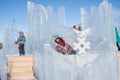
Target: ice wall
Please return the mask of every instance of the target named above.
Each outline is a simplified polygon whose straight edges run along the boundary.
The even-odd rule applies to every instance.
[[[86,17],[86,13],[85,8],[81,8],[80,10],[81,20],[82,28],[84,29],[86,25],[86,19],[85,21]]]
[[[48,7],[50,8],[48,9],[39,4],[37,5],[28,1],[28,29],[26,32],[26,37],[27,41],[26,46],[26,54],[33,54],[34,56],[34,67],[35,77],[39,80],[118,80],[117,59],[117,51],[115,48],[115,39],[113,23],[112,14],[112,5],[107,2],[107,0],[104,0],[99,6],[99,8],[92,7],[91,12],[92,13],[86,14],[83,13],[83,18],[84,28],[86,27],[90,28],[90,32],[87,37],[87,40],[90,41],[91,45],[90,44],[91,48],[86,54],[80,55],[63,55],[58,53],[54,50],[54,46],[56,45],[54,42],[54,37],[55,35],[59,35],[63,37],[68,43],[72,45],[75,40],[76,42],[76,36],[71,28],[68,28],[60,23],[65,23],[65,19],[61,22],[59,15],[55,15],[52,10],[52,7]],[[14,44],[14,38],[17,33],[14,32],[18,32],[14,25],[6,25],[4,29],[4,45],[3,54],[4,55],[0,56],[1,61],[0,65],[3,67],[0,67],[0,71],[2,71],[2,80],[7,80],[6,77],[6,64],[5,60],[6,55],[12,55],[17,53],[18,55],[17,45]],[[62,8],[58,11],[62,12],[63,16],[65,16],[64,13],[65,13],[64,8]]]
[[[3,51],[1,51],[0,58],[0,79],[3,80],[7,80],[7,76],[6,75],[7,71],[6,68],[7,70],[6,63],[6,57],[7,56],[3,55]]]
[[[53,38],[53,36],[58,35],[59,35],[70,42],[70,43],[74,41],[75,38],[74,38],[72,29],[70,29],[62,25],[60,25],[58,21],[60,17],[59,17],[55,15],[53,15],[52,8],[49,8],[48,11],[41,5],[40,4],[36,5],[34,3],[28,2],[28,27],[29,25],[28,29],[28,33],[27,31],[28,35],[27,35],[29,42],[28,40],[29,45],[28,43],[28,49],[32,51],[29,51],[32,53],[34,51],[36,52],[37,50],[38,54],[41,50],[39,49],[43,44],[44,42],[48,41],[52,42],[51,41]],[[54,20],[54,21],[51,20],[55,19]],[[35,50],[32,49],[36,48],[35,49]],[[41,44],[39,45],[36,44]],[[72,36],[72,40],[71,38]],[[57,22],[54,22],[55,21]],[[66,34],[67,33],[69,34]]]
[[[66,57],[66,56],[63,55],[58,53],[51,47],[49,43],[45,43],[47,44],[44,44],[44,50],[45,48],[44,53],[44,67],[45,71],[44,69],[45,75],[45,79],[43,80],[62,80],[60,79],[65,80],[77,80],[74,78],[78,78],[76,77],[78,74],[79,73],[79,78],[80,76],[80,72],[79,71],[81,70],[76,66],[76,64],[69,61]]]
[[[47,9],[49,22],[52,23],[56,23],[61,24],[65,26],[66,24],[66,20],[65,11],[65,7],[59,7],[58,9],[58,13],[54,13],[54,8],[52,6],[48,6]]]
[[[57,55],[54,49],[54,37],[55,35],[59,35],[64,38],[64,39],[68,41],[68,43],[72,44],[75,39],[74,36],[75,38],[72,28],[68,28],[60,24],[58,20],[60,20],[58,16],[52,14],[55,14],[53,13],[52,12],[52,8],[49,7],[48,11],[41,5],[35,5],[34,3],[28,2],[28,27],[28,32],[29,34],[27,36],[29,40],[28,42],[27,40],[28,46],[28,52],[34,54],[35,61],[34,59],[35,67],[34,65],[35,72],[35,76],[40,80],[56,80],[60,79],[65,80],[73,80],[75,79],[71,78],[73,73],[71,72],[74,70],[74,66],[73,68],[68,60],[67,63],[64,59],[64,56],[63,58],[61,57],[59,58],[60,55]],[[51,45],[51,48],[44,48],[44,44],[47,43],[48,41]],[[64,72],[64,69],[61,64],[65,64],[63,65],[67,67]],[[58,68],[57,70],[57,65],[61,66],[63,68]],[[58,59],[61,59],[60,63],[59,63]],[[61,12],[63,10],[59,11]],[[59,13],[59,14],[61,17],[60,13]],[[55,67],[56,64],[56,69]],[[55,21],[52,21],[53,20]],[[64,24],[64,21],[63,22]],[[57,62],[54,62],[55,61]],[[68,75],[65,75],[66,74]]]
[[[91,61],[90,65],[87,61],[90,57],[86,59],[87,56],[88,54],[85,55],[86,57],[84,57],[83,59],[79,59],[78,57],[79,63],[77,64],[81,65],[80,63],[84,62],[85,64],[84,66],[88,67],[90,69],[88,69],[84,67],[82,68],[83,72],[87,72],[85,71],[89,72],[84,74],[84,75],[88,75],[87,77],[88,79],[85,78],[85,80],[118,80],[118,70],[117,72],[118,67],[117,62],[118,62],[117,55],[117,51],[115,43],[115,34],[114,30],[113,17],[112,4],[108,3],[108,1],[107,0],[103,0],[103,2],[99,5],[98,9],[96,6],[91,7],[91,13],[87,13],[85,17],[84,15],[85,25],[86,27],[90,28],[90,32],[87,36],[87,40],[90,41],[91,45],[90,43],[91,50],[87,52],[90,54],[92,55],[90,56],[96,55],[96,54],[100,56],[96,58],[96,60]],[[110,77],[107,77],[111,75],[111,79]],[[91,58],[94,59],[94,57]],[[112,58],[112,62],[111,60]],[[85,59],[85,63],[84,61]],[[91,69],[90,67],[91,65]],[[94,74],[94,78],[93,76]],[[113,64],[115,65],[112,65]],[[112,70],[114,71],[111,71]]]
[[[0,66],[0,71],[2,74],[1,73],[2,77],[2,80],[6,80],[7,79],[6,74],[6,69],[7,71],[6,64],[6,56],[9,55],[19,55],[18,47],[19,46],[15,44],[15,40],[16,41],[18,36],[19,36],[18,32],[22,30],[23,30],[22,25],[20,24],[18,25],[15,21],[15,19],[13,23],[4,25],[3,30],[3,48],[0,55],[0,64],[1,68]]]
[[[3,29],[3,37],[4,35],[3,40],[3,48],[0,55],[0,65],[1,67],[0,68],[1,80],[7,80],[6,73],[7,73],[6,70],[7,72],[6,61],[6,55],[19,55],[18,50],[17,44],[16,46],[14,42],[15,42],[15,37],[17,37],[18,28],[17,27],[14,21],[12,24],[6,24]]]
[[[60,35],[71,44],[72,43],[76,40],[75,35],[72,31],[72,29],[71,29],[59,24],[58,21],[59,20],[56,15],[53,15],[53,9],[54,8],[50,7],[46,10],[42,5],[35,5],[34,3],[28,2],[28,13],[29,17],[28,18],[29,22],[28,34],[29,32],[28,38],[30,38],[29,46],[28,51],[31,47],[32,52],[33,51],[35,59],[35,67],[34,65],[35,70],[35,74],[38,79],[45,80],[59,80],[57,79],[64,80],[116,80],[118,79],[117,72],[117,52],[115,48],[115,40],[113,23],[112,16],[112,7],[107,1],[103,1],[100,5],[98,9],[93,7],[91,13],[89,14],[84,14],[83,12],[83,23],[90,28],[90,32],[87,37],[88,41],[90,41],[91,45],[90,44],[91,48],[88,53],[80,56],[76,55],[76,57],[74,56],[68,56],[66,57],[56,52],[55,52],[53,44],[54,38],[50,37],[58,33]],[[50,46],[44,46],[47,42]],[[36,15],[41,15],[39,16]]]
[[[35,54],[34,57],[36,58],[35,65],[35,70],[36,78],[39,80],[71,80],[118,80],[118,75],[117,71],[119,71],[116,69],[117,63],[117,58],[116,54],[111,54],[113,53],[107,54],[84,54],[80,56],[74,55],[63,55],[58,53],[51,47],[49,43],[45,43],[47,44],[44,44],[44,53],[43,55],[39,54]]]
[[[17,50],[18,49],[16,44],[15,46],[15,38],[16,38],[18,33],[18,29],[16,25],[14,24],[16,23],[11,23],[13,24],[7,24],[4,26],[3,33],[4,39],[3,37],[4,43],[3,41],[4,46],[3,50],[6,55],[17,54],[18,53]]]
[[[91,27],[91,32],[87,35],[89,36],[88,38],[91,43],[91,50],[99,52],[103,51],[107,53],[112,52],[114,53],[116,51],[115,38],[114,26],[113,21],[113,17],[112,4],[108,3],[108,1],[107,0],[103,0],[103,1],[99,6],[98,8],[94,6],[95,7],[91,7],[91,12],[89,15],[88,13],[86,19],[86,23],[89,27],[90,29]],[[97,35],[94,35],[95,34]]]

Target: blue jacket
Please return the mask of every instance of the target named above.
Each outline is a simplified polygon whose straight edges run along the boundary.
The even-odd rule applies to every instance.
[[[16,42],[14,43],[19,44],[25,44],[26,40],[25,36],[23,35],[25,34],[20,34]]]

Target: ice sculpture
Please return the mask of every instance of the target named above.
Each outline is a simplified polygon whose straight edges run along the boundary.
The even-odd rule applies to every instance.
[[[3,50],[1,51],[0,58],[0,62],[1,60],[0,64],[1,68],[0,66],[1,78],[3,80],[7,80],[6,73],[7,68],[6,65],[6,56],[9,55],[18,55],[17,52],[18,54],[17,48],[18,50],[17,45],[14,44],[15,38],[16,34],[17,36],[18,29],[14,21],[12,24],[7,24],[4,26],[3,33],[3,37],[4,35],[3,40],[4,38],[3,46]]]
[[[106,14],[110,14],[109,15],[113,12],[109,11],[104,14],[105,13],[98,13],[104,11],[104,9],[107,10],[111,10],[111,6],[110,8],[109,5],[106,1],[102,1],[104,2],[100,4],[106,4],[102,6],[108,6],[108,8],[107,9],[103,7],[98,9],[93,9],[93,12],[90,14],[86,14],[82,16],[84,16],[84,20],[83,21],[86,26],[85,27],[89,25],[90,27],[90,32],[87,36],[88,42],[89,40],[92,45],[91,44],[91,48],[88,53],[81,56],[66,56],[66,57],[56,52],[55,51],[52,45],[54,40],[50,38],[52,35],[57,34],[64,36],[65,39],[70,43],[69,41],[74,42],[76,38],[72,38],[76,36],[75,35],[72,31],[72,30],[67,28],[63,26],[58,24],[58,22],[54,22],[54,21],[58,21],[58,19],[56,19],[56,15],[52,15],[50,16],[49,12],[47,13],[43,13],[48,15],[47,20],[45,20],[41,22],[45,22],[40,24],[41,20],[38,19],[39,18],[41,19],[41,17],[34,17],[37,16],[33,13],[34,14],[30,14],[29,20],[31,20],[30,25],[29,23],[29,28],[31,32],[30,34],[33,37],[31,41],[33,41],[33,52],[35,56],[35,58],[37,58],[35,61],[35,70],[36,76],[38,79],[45,80],[70,80],[116,80],[118,79],[117,74],[117,54],[115,47],[114,36],[114,30],[113,23],[109,23],[109,21],[112,22],[112,19],[108,20],[108,22],[104,22],[105,19],[103,18],[112,18],[112,16],[104,15]],[[34,11],[36,11],[37,5],[34,4],[34,7],[32,4],[34,3],[30,3],[34,9],[30,9],[29,11],[30,13]],[[35,25],[37,24],[33,23],[37,21],[35,21],[36,19],[39,24]],[[112,34],[106,34],[109,30]],[[44,10],[40,10],[43,8],[39,8],[40,12]],[[51,10],[51,14],[52,12],[52,8],[50,8],[49,11]],[[36,31],[37,33],[33,34],[31,34],[32,33]],[[44,46],[44,44],[46,44],[49,46]],[[111,38],[113,38],[113,41],[111,41]],[[61,74],[65,73],[65,76]],[[101,16],[106,16],[102,18]],[[52,22],[53,18],[55,20]],[[111,65],[111,61],[112,63],[114,65]],[[36,29],[33,32],[32,30]],[[42,31],[38,31],[36,30],[40,30]],[[102,35],[105,33],[106,35]],[[108,75],[110,76],[112,77],[108,77]],[[44,12],[48,12],[46,11],[44,11]],[[101,32],[98,31],[101,30]],[[37,59],[39,58],[40,56],[40,59]],[[109,70],[110,72],[110,73],[108,72]],[[71,33],[73,34],[68,34]],[[110,44],[107,43],[109,42]],[[102,27],[102,31],[101,29]],[[105,43],[104,41],[105,39]],[[111,60],[112,58],[112,62]],[[42,73],[41,71],[42,69]]]
[[[90,35],[88,38],[90,41],[92,45],[91,46],[92,50],[95,50],[99,52],[103,51],[107,53],[110,52],[114,52],[115,49],[116,51],[115,47],[116,49],[115,44],[115,36],[114,29],[113,18],[112,9],[112,5],[110,3],[109,4],[107,0],[103,0],[103,2],[99,5],[98,10],[96,7],[92,7],[91,10],[92,11],[91,14],[88,14],[86,20],[87,23],[86,24],[90,26],[91,30],[89,35]],[[93,35],[95,37],[90,37]],[[97,35],[94,35],[95,34]]]
[[[68,77],[62,77],[58,75],[61,68],[58,68],[58,70],[56,66],[56,72],[54,68],[57,62],[54,62],[57,58],[62,60],[61,64],[62,63],[70,66],[70,64],[69,64],[60,58],[59,57],[60,55],[51,56],[54,54],[57,54],[57,52],[55,52],[54,48],[53,48],[55,44],[54,43],[54,39],[51,37],[58,34],[58,35],[62,37],[66,40],[72,45],[72,43],[75,39],[74,33],[72,29],[66,27],[58,23],[60,17],[53,15],[52,10],[53,9],[49,7],[48,11],[41,5],[35,5],[34,3],[28,2],[28,14],[29,18],[28,25],[28,32],[27,39],[29,39],[27,47],[28,51],[28,53],[34,54],[35,60],[35,66],[34,66],[36,77],[40,80],[55,80],[59,77],[61,79],[69,79],[74,80],[69,77],[72,74],[68,72],[67,72],[70,68],[66,69],[67,71],[65,71]],[[46,43],[52,44],[50,45],[50,49],[48,49],[43,45]],[[73,39],[70,38],[73,37]],[[64,72],[64,71],[65,70],[61,71]],[[64,34],[67,33],[69,34]],[[57,76],[54,75],[56,74]],[[47,67],[48,66],[50,67]]]
[[[77,37],[77,42],[72,43],[74,44],[74,50],[78,51],[77,55],[78,54],[82,54],[87,53],[87,50],[90,49],[90,42],[88,41],[86,41],[86,36],[88,35],[89,31],[89,29],[86,29],[82,31],[81,32],[77,30],[73,30],[75,31],[78,38]]]
[[[65,26],[60,23],[62,23],[60,18],[59,15],[54,14],[52,10],[53,10],[52,7],[48,7],[48,9],[39,4],[35,4],[29,1],[28,2],[28,29],[26,32],[27,41],[26,46],[26,53],[34,55],[34,69],[35,77],[39,80],[118,80],[117,65],[117,50],[115,47],[115,39],[113,22],[112,15],[112,5],[107,2],[109,1],[105,0],[99,5],[98,9],[92,6],[91,13],[87,14],[85,11],[83,14],[83,19],[82,23],[84,24],[84,29],[89,26],[90,30],[90,31],[86,38],[91,44],[90,46],[91,48],[87,53],[79,56],[80,55],[64,55],[57,53],[54,49],[55,44],[54,43],[54,38],[52,38],[52,36],[57,35],[59,35],[65,39],[69,44],[73,46],[73,41],[74,43],[77,39],[74,32],[72,28],[65,27]],[[4,29],[4,39],[5,45],[3,50],[3,54],[4,55],[0,56],[1,61],[0,65],[4,66],[0,67],[0,71],[2,71],[2,80],[7,80],[5,73],[6,73],[5,58],[7,54],[11,55],[16,54],[18,53],[16,49],[17,49],[13,42],[14,42],[14,38],[13,38],[17,31],[15,27],[11,27],[11,25],[7,25]],[[64,20],[65,18],[64,14],[65,8],[60,8],[59,12],[63,12]],[[63,20],[63,24],[67,21]]]
[[[28,30],[28,34],[29,32],[28,36],[27,34],[29,41],[28,40],[29,45],[31,45],[33,44],[34,41],[35,43],[34,42],[35,47],[36,47],[35,49],[37,48],[37,46],[36,46],[38,43],[42,45],[38,45],[38,46],[38,50],[37,50],[34,50],[39,52],[41,51],[37,51],[40,50],[39,47],[42,46],[43,42],[52,40],[52,36],[58,34],[65,39],[71,42],[72,40],[72,43],[75,38],[73,35],[74,34],[72,30],[73,29],[70,29],[62,25],[58,24],[58,22],[53,22],[56,21],[58,21],[60,17],[56,17],[56,15],[50,14],[47,11],[43,6],[38,4],[38,5],[33,4],[35,3],[28,2],[28,24],[29,22],[28,27],[29,25]],[[31,50],[34,49],[32,47],[32,46],[31,47],[29,46],[27,46],[31,48]],[[72,39],[69,37],[73,37]],[[64,34],[67,33],[69,34]],[[33,52],[31,51],[29,51],[31,52]],[[51,12],[52,14],[52,11]],[[54,18],[54,21],[53,20]]]
[[[85,27],[85,23],[86,25],[85,21],[86,17],[85,19],[86,13],[84,8],[81,8],[80,11],[81,19],[81,23],[84,30]]]

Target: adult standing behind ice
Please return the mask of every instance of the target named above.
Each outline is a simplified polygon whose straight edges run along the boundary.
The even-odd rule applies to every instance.
[[[120,39],[117,27],[115,27],[115,31],[116,39],[116,45],[118,49],[119,52],[120,50]]]
[[[19,44],[19,47],[18,48],[20,56],[23,55],[25,55],[25,51],[24,48],[26,40],[25,36],[23,31],[19,31],[19,37],[18,37],[16,42],[15,40],[15,44]]]

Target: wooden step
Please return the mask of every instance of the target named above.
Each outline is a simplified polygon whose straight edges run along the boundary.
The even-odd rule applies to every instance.
[[[33,61],[33,56],[7,56],[7,61]]]
[[[7,68],[8,66],[7,70],[7,74],[8,80],[35,80],[35,78],[33,76],[33,56],[7,56]]]
[[[27,77],[18,77],[16,78],[8,78],[8,80],[38,80],[33,77],[25,78]]]
[[[9,72],[23,72],[32,71],[32,66],[19,66],[17,67],[8,67],[7,70]]]
[[[8,68],[9,67],[22,66],[33,66],[33,62],[31,61],[11,61],[7,62],[7,64]]]
[[[7,76],[11,78],[12,78],[25,77],[26,78],[33,77],[33,72],[32,71],[30,72],[17,72],[7,73]]]

